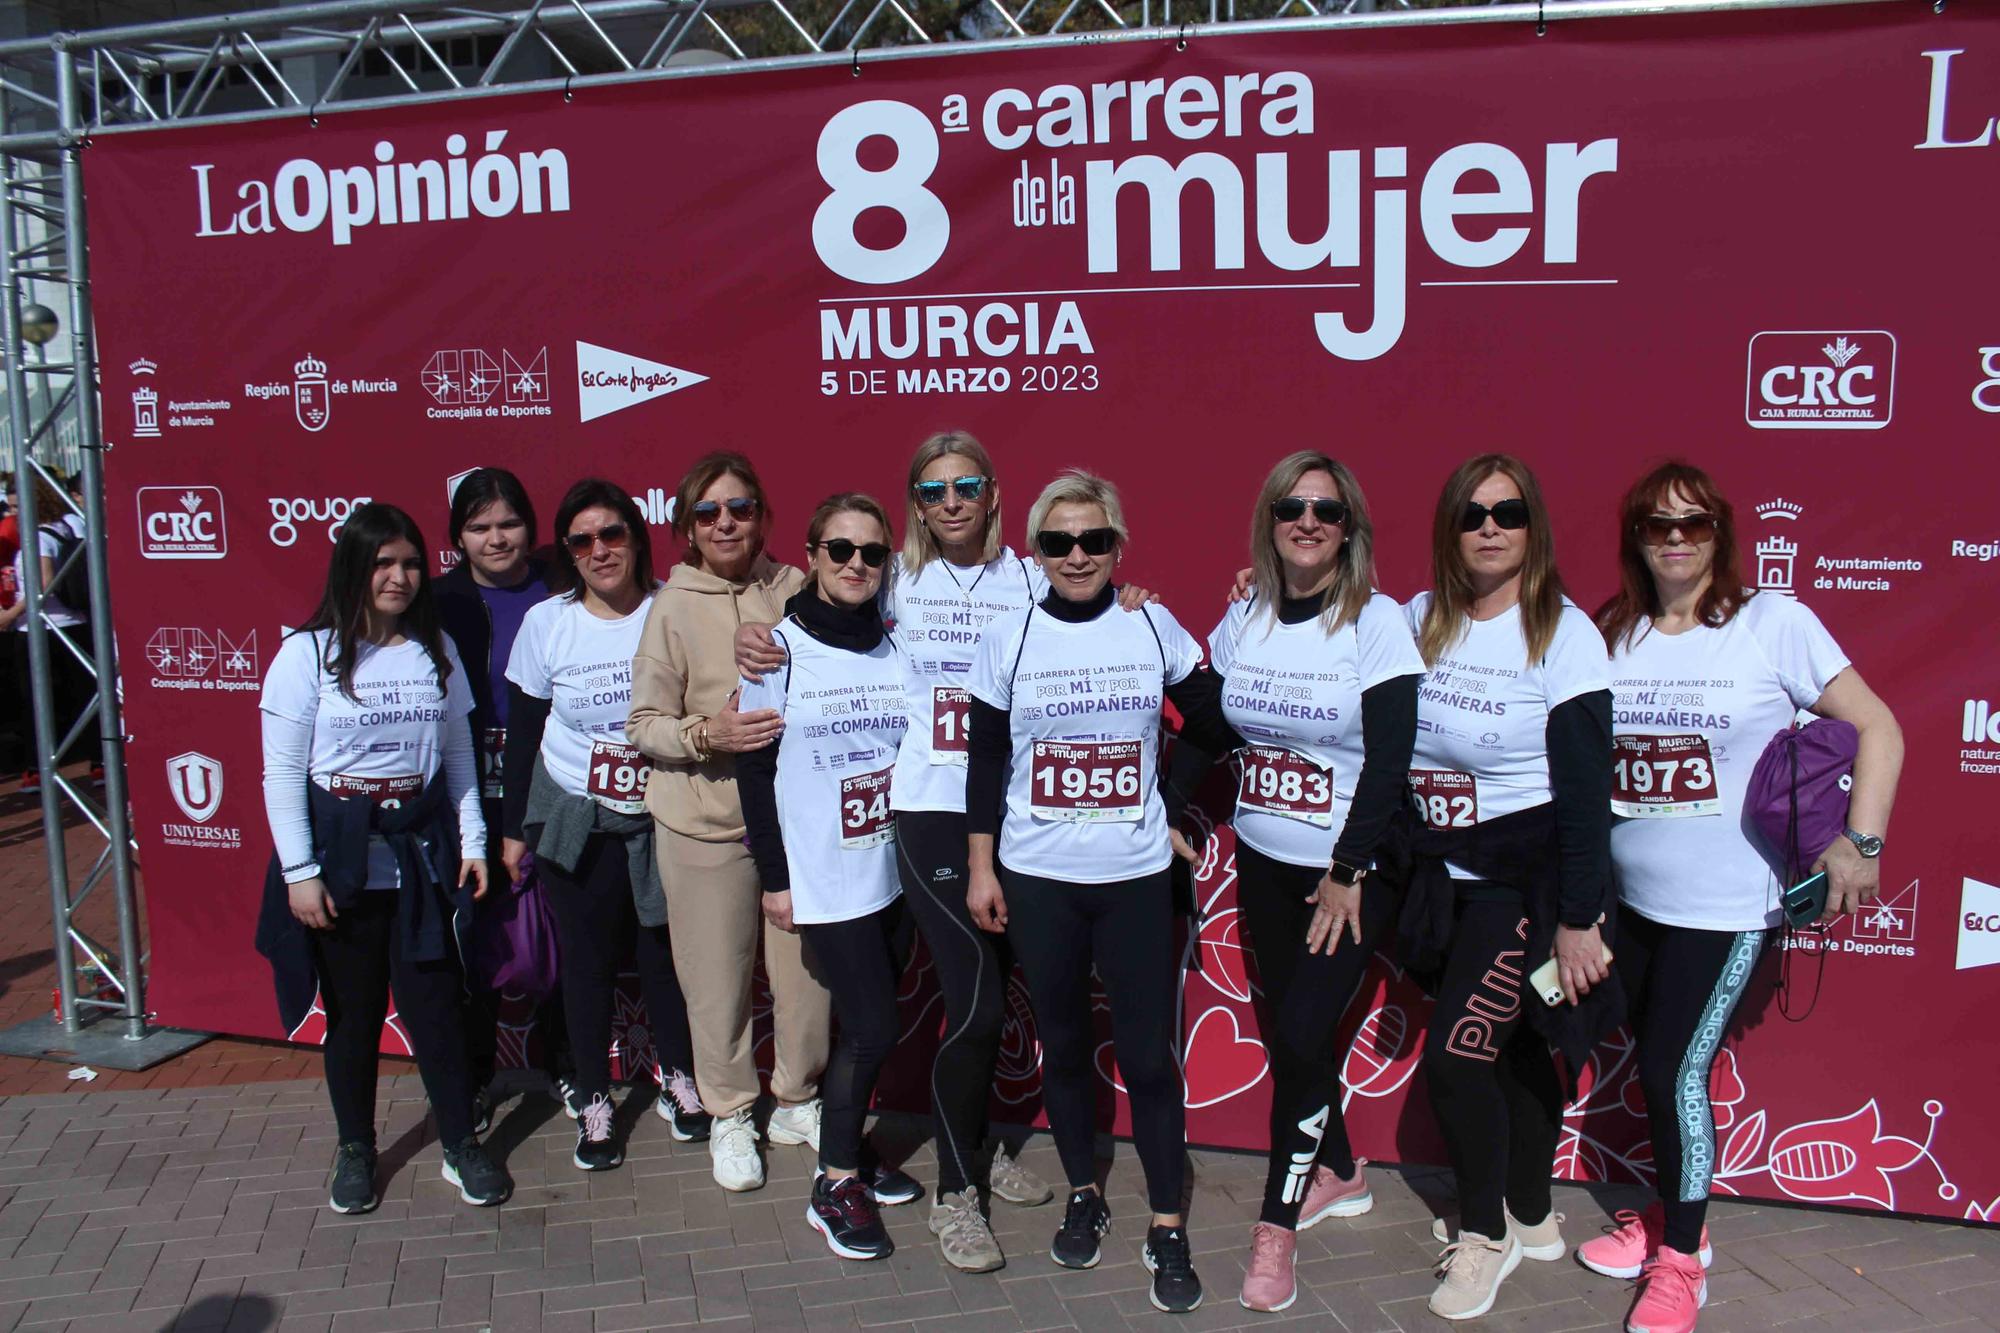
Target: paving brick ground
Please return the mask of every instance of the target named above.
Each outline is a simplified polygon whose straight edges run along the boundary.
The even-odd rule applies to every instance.
[[[471,1210],[442,1179],[418,1081],[403,1062],[388,1062],[381,1090],[385,1203],[371,1216],[346,1219],[324,1208],[332,1126],[311,1057],[265,1043],[217,1041],[144,1075],[107,1074],[79,1092],[60,1066],[0,1058],[0,1132],[0,1328],[97,1333],[376,1333],[453,1328],[473,1333],[610,1333],[649,1328],[969,1330],[1308,1327],[1360,1331],[1447,1327],[1424,1310],[1434,1252],[1429,1219],[1452,1209],[1448,1177],[1433,1169],[1373,1169],[1376,1210],[1358,1219],[1328,1221],[1300,1238],[1301,1299],[1285,1316],[1252,1315],[1235,1304],[1245,1239],[1258,1207],[1262,1163],[1242,1155],[1194,1152],[1192,1234],[1209,1301],[1177,1321],[1151,1311],[1138,1254],[1144,1203],[1130,1147],[1118,1147],[1106,1186],[1117,1219],[1101,1266],[1084,1274],[1058,1270],[1045,1255],[1058,1213],[997,1205],[993,1224],[1011,1262],[998,1275],[962,1276],[940,1262],[920,1205],[887,1211],[898,1253],[872,1265],[832,1259],[802,1219],[811,1161],[804,1148],[772,1149],[766,1189],[729,1196],[713,1185],[705,1147],[674,1145],[642,1095],[620,1109],[629,1156],[623,1170],[587,1177],[569,1163],[574,1130],[541,1089],[515,1086],[488,1140],[512,1167],[519,1191],[502,1209]],[[1781,1328],[1866,1333],[1935,1328],[2000,1329],[2000,1231],[1728,1201],[1711,1212],[1716,1258],[1702,1330],[1719,1333]],[[0,1024],[47,1004],[49,930],[33,804],[8,793],[0,804]],[[1629,1284],[1599,1278],[1570,1261],[1522,1265],[1490,1316],[1467,1327],[1502,1330],[1617,1329],[1630,1298]],[[1629,1191],[1559,1187],[1556,1198],[1572,1242],[1595,1235],[1613,1209],[1639,1202]],[[926,1182],[934,1178],[919,1123],[894,1117],[876,1127],[885,1152]],[[1031,1137],[1024,1160],[1047,1176],[1057,1173],[1052,1144]]]

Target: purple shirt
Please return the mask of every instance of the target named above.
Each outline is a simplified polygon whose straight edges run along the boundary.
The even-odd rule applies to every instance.
[[[491,618],[492,638],[487,670],[493,705],[492,725],[504,728],[507,724],[507,686],[506,669],[514,644],[528,610],[549,596],[542,579],[531,576],[520,584],[507,588],[476,585]]]

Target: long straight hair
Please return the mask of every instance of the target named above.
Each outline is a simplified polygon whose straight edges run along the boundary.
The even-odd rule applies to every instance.
[[[1529,511],[1526,558],[1521,577],[1519,604],[1528,664],[1540,664],[1553,641],[1563,608],[1564,586],[1557,567],[1548,512],[1534,475],[1526,465],[1510,455],[1493,453],[1469,459],[1455,470],[1442,489],[1434,514],[1432,537],[1433,587],[1417,642],[1427,667],[1464,636],[1473,596],[1472,580],[1461,555],[1462,515],[1474,492],[1488,478],[1500,474],[1513,481]]]
[[[336,539],[322,596],[317,607],[297,632],[331,631],[321,666],[336,677],[341,693],[354,700],[353,678],[372,603],[370,592],[376,559],[384,545],[399,538],[411,543],[421,559],[427,548],[418,526],[404,510],[385,503],[373,502],[354,508]],[[427,564],[419,571],[416,591],[399,621],[403,636],[422,645],[434,666],[438,683],[443,689],[450,672]]]
[[[1273,503],[1290,495],[1302,476],[1315,471],[1329,473],[1350,515],[1335,561],[1335,572],[1321,617],[1321,627],[1327,635],[1356,620],[1373,592],[1375,580],[1372,524],[1362,490],[1352,471],[1326,453],[1304,449],[1279,460],[1267,477],[1256,501],[1250,536],[1253,585],[1261,601],[1261,614],[1274,619],[1284,593],[1283,566],[1275,549]]]
[[[915,488],[926,469],[940,458],[959,457],[966,459],[979,474],[987,479],[988,498],[981,559],[984,564],[997,559],[1002,548],[1000,495],[991,457],[977,439],[964,430],[948,430],[931,435],[917,449],[910,463],[906,488],[906,529],[902,552],[903,574],[914,577],[930,562],[941,557],[941,550],[925,519],[925,511],[917,502]]]
[[[1732,506],[1705,471],[1685,461],[1671,460],[1656,467],[1632,485],[1621,501],[1619,560],[1621,589],[1600,608],[1595,618],[1610,652],[1634,641],[1642,620],[1659,616],[1664,611],[1644,550],[1642,531],[1645,519],[1661,508],[1675,491],[1715,519],[1714,549],[1709,584],[1697,601],[1697,623],[1712,627],[1726,626],[1752,593],[1744,587],[1739,570]]]

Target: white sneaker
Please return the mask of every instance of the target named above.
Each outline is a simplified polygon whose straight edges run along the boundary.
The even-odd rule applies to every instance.
[[[772,1143],[794,1145],[810,1145],[816,1152],[819,1148],[822,1104],[821,1099],[815,1098],[810,1101],[793,1106],[776,1105],[770,1115],[766,1129],[767,1136]]]
[[[730,1115],[715,1117],[709,1142],[714,1178],[726,1191],[743,1192],[761,1188],[765,1182],[764,1166],[757,1150],[757,1140],[750,1108],[746,1107]]]

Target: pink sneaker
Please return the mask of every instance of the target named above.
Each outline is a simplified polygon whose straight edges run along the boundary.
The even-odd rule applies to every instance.
[[[1589,1269],[1609,1277],[1638,1278],[1650,1256],[1662,1247],[1664,1230],[1664,1209],[1656,1202],[1642,1214],[1620,1209],[1614,1216],[1618,1228],[1578,1247],[1577,1254],[1580,1262]],[[1698,1255],[1700,1265],[1705,1268],[1712,1263],[1713,1253],[1708,1230],[1705,1225],[1701,1233]]]
[[[1366,1159],[1355,1158],[1355,1176],[1350,1180],[1342,1180],[1328,1167],[1316,1165],[1309,1179],[1307,1193],[1301,1209],[1297,1230],[1303,1232],[1327,1217],[1350,1217],[1367,1213],[1373,1208],[1373,1199],[1365,1178]]]
[[[1239,1301],[1244,1308],[1262,1312],[1277,1312],[1287,1309],[1296,1300],[1295,1264],[1296,1234],[1281,1227],[1259,1221],[1252,1229],[1252,1250]]]
[[[1706,1286],[1702,1263],[1694,1256],[1683,1254],[1663,1245],[1644,1266],[1638,1298],[1624,1325],[1628,1333],[1694,1333],[1699,1309],[1705,1304]]]

